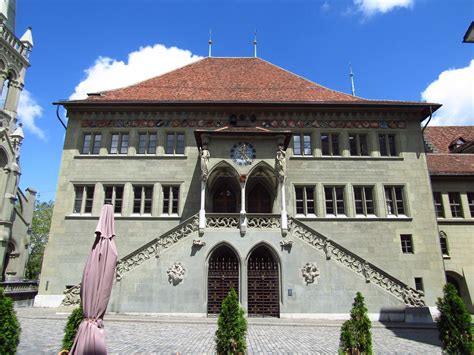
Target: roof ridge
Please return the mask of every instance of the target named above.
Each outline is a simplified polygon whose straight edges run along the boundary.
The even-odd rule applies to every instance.
[[[328,90],[341,94],[349,96],[354,97],[361,100],[367,100],[367,99],[357,96],[346,93],[336,90],[327,87],[313,81],[293,72],[286,69],[268,61],[264,59],[260,58],[256,58],[268,64],[286,72],[299,78],[312,84],[320,87],[324,89]]]

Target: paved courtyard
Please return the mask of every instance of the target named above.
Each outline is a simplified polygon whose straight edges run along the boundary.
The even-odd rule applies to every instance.
[[[216,319],[175,318],[127,316],[116,316],[112,315],[105,318],[106,340],[109,354],[192,354],[206,354],[215,352],[213,338],[216,327]],[[247,340],[249,354],[337,354],[340,326],[341,322],[329,321],[261,319],[250,319]],[[17,354],[53,354],[59,351],[67,314],[21,309],[17,309],[22,328],[21,339]],[[373,323],[373,346],[376,354],[442,354],[436,329],[428,328],[386,327],[380,323]]]

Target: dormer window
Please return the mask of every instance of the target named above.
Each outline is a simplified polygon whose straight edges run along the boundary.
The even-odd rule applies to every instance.
[[[450,143],[449,147],[449,151],[452,152],[458,149],[459,147],[463,146],[466,142],[466,140],[461,137],[459,137]]]

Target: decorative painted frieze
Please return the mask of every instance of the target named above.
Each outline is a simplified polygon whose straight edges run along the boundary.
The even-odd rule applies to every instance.
[[[186,274],[186,270],[183,265],[179,262],[175,262],[167,271],[168,278],[168,282],[176,286],[178,284],[183,280]]]
[[[334,128],[387,129],[402,129],[406,128],[406,121],[402,120],[363,120],[353,120],[341,119],[337,120],[311,119],[272,119],[270,120],[264,120],[255,122],[252,126],[267,128],[278,128],[282,129],[295,128]],[[93,128],[159,128],[161,127],[168,128],[172,127],[177,128],[183,128],[187,127],[196,128],[215,128],[231,126],[228,119],[180,119],[84,119],[81,122],[82,127]]]
[[[320,272],[316,264],[317,263],[313,263],[309,262],[305,264],[301,270],[302,274],[302,276],[306,284],[307,285],[311,284],[316,283],[317,279],[320,275]]]
[[[340,245],[308,227],[294,218],[289,218],[289,224],[292,235],[308,243],[325,255],[327,260],[332,260],[340,263],[354,272],[362,276],[366,282],[370,282],[380,287],[402,301],[408,306],[420,307],[425,305],[423,292],[414,289],[365,260],[359,256],[351,252]]]

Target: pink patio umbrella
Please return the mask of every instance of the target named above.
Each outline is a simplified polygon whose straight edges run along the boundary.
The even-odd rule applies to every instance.
[[[81,301],[84,318],[80,325],[70,352],[72,354],[107,354],[105,342],[105,335],[102,322],[109,300],[113,283],[115,267],[118,255],[114,239],[115,234],[114,219],[114,209],[112,205],[104,205],[102,209],[99,221],[96,230],[96,238],[86,263],[83,274],[81,288]]]

